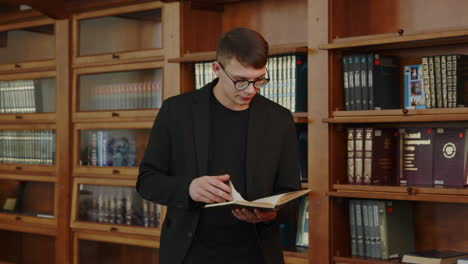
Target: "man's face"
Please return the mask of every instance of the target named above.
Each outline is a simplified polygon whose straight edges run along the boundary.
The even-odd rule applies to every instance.
[[[235,59],[231,59],[231,61],[224,65],[224,69],[218,62],[213,62],[213,69],[219,78],[219,81],[215,88],[214,93],[219,102],[229,109],[238,111],[239,110],[244,110],[248,108],[251,101],[259,89],[254,87],[254,86],[251,82],[246,89],[240,90],[235,88],[233,81],[246,80],[253,81],[260,80],[266,76],[266,68],[257,69],[250,67],[246,67],[241,64]]]

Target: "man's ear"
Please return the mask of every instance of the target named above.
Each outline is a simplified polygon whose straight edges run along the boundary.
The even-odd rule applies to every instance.
[[[220,65],[217,61],[214,61],[212,65],[212,68],[217,77],[220,77],[222,69]]]

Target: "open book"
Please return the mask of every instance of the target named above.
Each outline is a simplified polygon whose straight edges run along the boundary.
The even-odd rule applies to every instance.
[[[280,206],[301,196],[306,194],[311,191],[309,189],[291,192],[276,195],[272,196],[266,197],[252,201],[246,201],[236,190],[233,185],[231,181],[228,182],[231,188],[233,200],[231,201],[220,203],[214,203],[205,205],[205,207],[212,207],[232,205],[237,206],[245,207],[249,207],[266,210],[278,210]]]

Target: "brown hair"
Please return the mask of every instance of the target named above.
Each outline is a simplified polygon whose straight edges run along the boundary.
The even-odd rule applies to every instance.
[[[227,32],[226,32],[219,38],[216,53],[217,57],[217,61],[221,62],[224,65],[228,64],[233,57],[244,66],[250,66],[257,69],[263,68],[266,64],[268,56],[268,44],[262,36],[256,31],[246,28],[235,28]]]

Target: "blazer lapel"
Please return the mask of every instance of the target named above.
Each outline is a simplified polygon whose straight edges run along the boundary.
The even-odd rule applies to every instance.
[[[210,103],[209,105],[211,89],[217,82],[212,82],[204,87],[194,96],[193,115],[194,137],[196,156],[198,167],[197,171],[199,176],[207,175],[208,169],[209,142],[210,132]]]
[[[255,189],[254,178],[256,175],[256,165],[260,157],[263,144],[263,139],[266,132],[266,125],[267,115],[262,106],[262,102],[259,97],[260,96],[255,96],[252,101],[250,105],[250,109],[248,131],[246,151],[246,192],[247,196],[246,199],[249,200],[256,199],[255,194]]]

